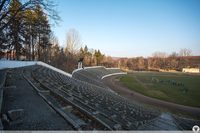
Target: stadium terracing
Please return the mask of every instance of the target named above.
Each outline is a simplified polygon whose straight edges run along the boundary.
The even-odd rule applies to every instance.
[[[40,63],[35,63],[28,66],[24,66],[16,68],[9,68],[1,70],[1,79],[0,77],[1,84],[0,88],[1,92],[1,119],[2,123],[0,127],[6,130],[23,130],[46,129],[53,130],[57,129],[64,130],[191,130],[191,127],[200,123],[192,119],[188,119],[160,111],[159,109],[147,106],[134,101],[131,101],[121,96],[105,85],[102,81],[103,78],[118,74],[127,74],[116,68],[106,68],[101,66],[95,67],[89,67],[82,69],[78,69],[73,72],[72,75],[64,72],[63,71],[43,63],[39,62]],[[47,115],[41,115],[43,114],[49,114]]]

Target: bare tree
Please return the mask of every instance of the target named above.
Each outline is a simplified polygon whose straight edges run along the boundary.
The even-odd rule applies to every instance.
[[[180,56],[191,56],[192,55],[192,51],[189,49],[183,48],[185,49],[181,49],[179,53]]]
[[[77,54],[77,53],[80,49],[82,44],[81,41],[80,36],[77,30],[73,29],[70,29],[67,34],[67,38],[66,43],[65,53],[69,52],[69,53],[74,55]]]
[[[166,58],[167,56],[168,55],[164,52],[162,52],[157,51],[156,53],[155,51],[152,55],[153,57],[160,58]]]
[[[171,57],[178,57],[178,53],[177,52],[173,52],[168,56]]]

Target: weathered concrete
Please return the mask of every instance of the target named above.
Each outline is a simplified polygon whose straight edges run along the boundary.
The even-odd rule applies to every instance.
[[[9,84],[9,86],[16,86],[16,88],[8,87],[4,90],[4,97],[2,109],[2,113],[7,114],[8,110],[11,113],[13,109],[24,109],[22,117],[18,120],[18,116],[16,114],[16,117],[11,117],[12,120],[16,119],[15,121],[7,122],[3,121],[4,129],[5,130],[48,130],[73,130],[72,126],[61,117],[46,103],[20,74],[22,69],[21,68],[19,69],[13,69],[13,71],[11,74],[11,78],[7,79]]]
[[[13,121],[18,119],[22,118],[24,114],[24,110],[22,109],[12,109],[14,110],[9,110],[7,114],[8,114],[9,119]]]

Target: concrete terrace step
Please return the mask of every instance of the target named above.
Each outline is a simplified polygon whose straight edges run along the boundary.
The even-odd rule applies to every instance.
[[[180,130],[178,126],[177,127],[176,122],[173,117],[172,117],[170,113],[162,113],[159,117],[152,121],[146,124],[142,125],[137,129],[142,130],[160,130],[158,129],[167,130]]]
[[[3,122],[4,128],[4,130],[37,130],[48,130],[61,130],[59,129],[66,130],[73,130],[72,126],[68,123],[53,110],[52,110],[46,102],[38,95],[37,94],[30,84],[24,79],[20,73],[22,73],[22,69],[20,68],[16,68],[10,73],[11,77],[12,78],[6,79],[8,82],[13,81],[15,82],[10,82],[15,86],[16,86],[14,89],[10,87],[6,87],[4,94],[4,99],[2,109],[2,113],[5,114],[10,110],[17,109],[23,109],[24,111],[23,115],[19,118],[22,120],[19,125],[18,121],[15,122],[13,119],[12,124],[8,124]],[[13,78],[14,78],[16,79],[14,81]],[[20,77],[19,78],[15,78],[16,77]]]

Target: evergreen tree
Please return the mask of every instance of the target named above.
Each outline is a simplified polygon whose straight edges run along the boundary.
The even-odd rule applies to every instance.
[[[11,21],[9,27],[10,33],[9,35],[11,40],[10,45],[12,45],[14,49],[13,50],[13,58],[17,59],[18,61],[19,59],[19,58],[22,52],[22,45],[23,41],[21,28],[22,26],[22,12],[19,12],[16,16],[14,20]],[[15,11],[21,6],[21,2],[20,4],[19,0],[13,0],[11,3],[9,8],[10,12],[10,17],[13,17],[15,15]]]

